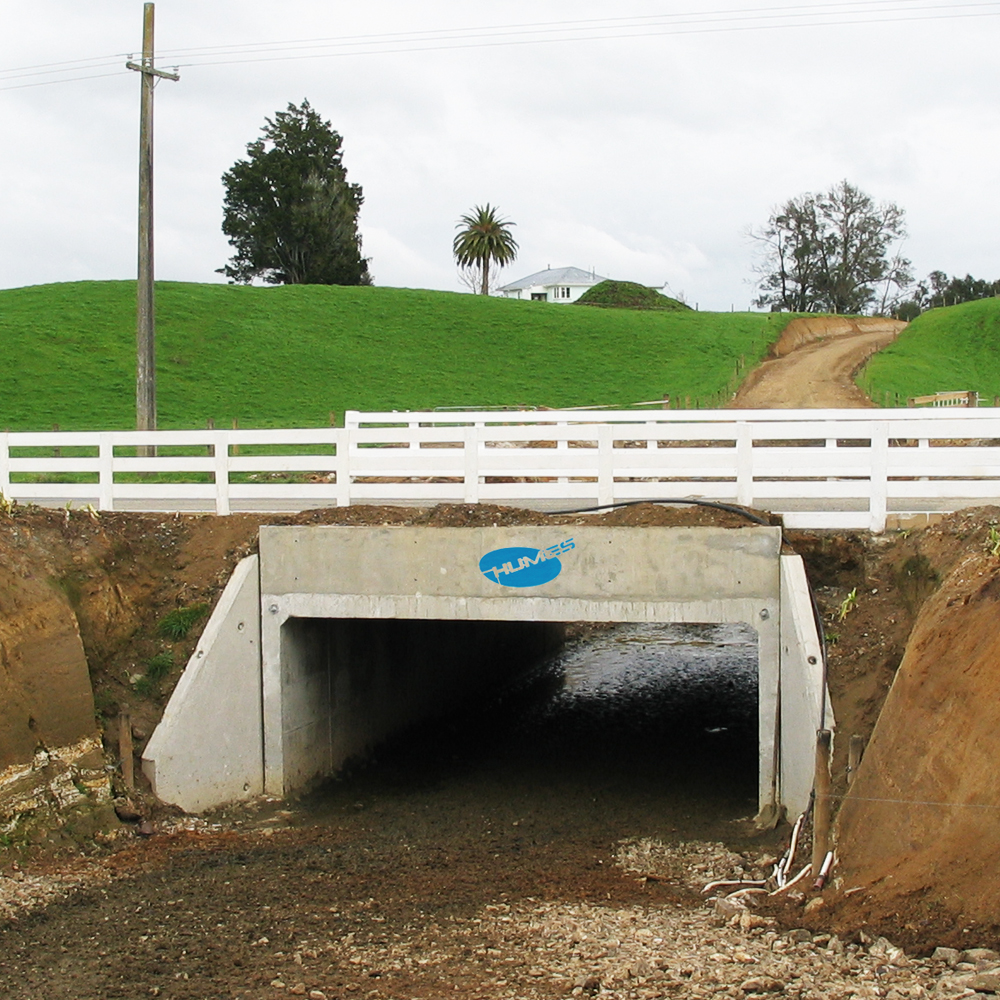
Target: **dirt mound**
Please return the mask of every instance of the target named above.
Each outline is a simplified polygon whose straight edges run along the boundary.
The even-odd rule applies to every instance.
[[[949,942],[961,946],[972,932],[978,939],[1000,935],[1000,881],[995,864],[1000,851],[1000,702],[995,695],[1000,681],[1000,652],[996,637],[1000,616],[1000,559],[989,550],[973,550],[949,573],[920,616],[862,764],[840,815],[843,889],[866,888],[858,904],[845,896],[840,903],[841,918],[855,922],[876,916],[919,927],[929,921],[950,929]]]

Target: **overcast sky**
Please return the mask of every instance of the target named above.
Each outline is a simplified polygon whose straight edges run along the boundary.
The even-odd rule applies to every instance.
[[[766,220],[773,206],[794,195],[848,179],[876,198],[905,208],[910,236],[904,249],[920,275],[932,269],[1000,279],[1000,3],[881,0],[821,5],[759,0],[507,0],[497,3],[416,0],[158,0],[156,11],[158,66],[180,65],[181,82],[161,81],[156,90],[157,279],[217,282],[230,250],[221,230],[222,175],[258,134],[265,117],[305,97],[343,136],[347,173],[365,189],[360,227],[376,284],[460,290],[450,250],[458,215],[487,200],[515,222],[520,254],[504,281],[550,266],[592,267],[605,276],[662,285],[704,309],[746,308],[753,295],[753,250],[745,230]],[[0,0],[0,71],[92,58],[96,63],[63,75],[113,75],[0,92],[0,287],[134,276],[139,80],[122,65],[141,45],[141,0]],[[316,50],[258,51],[254,59],[190,49],[350,37],[353,53],[301,59]],[[764,10],[805,26],[723,31],[724,26],[761,24]],[[0,89],[49,79],[0,72]],[[450,41],[406,34],[452,30]],[[547,24],[504,34],[495,27]]]

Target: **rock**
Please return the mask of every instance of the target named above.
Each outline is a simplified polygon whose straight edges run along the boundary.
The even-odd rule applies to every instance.
[[[113,804],[114,810],[119,819],[124,822],[136,822],[142,819],[142,816],[136,805],[130,798],[124,797],[113,799]]]
[[[746,906],[741,901],[724,898],[716,898],[713,904],[713,911],[716,917],[727,920],[734,916],[740,915],[747,910]]]
[[[748,979],[741,983],[739,989],[746,993],[773,993],[783,991],[785,987],[784,983],[778,980],[767,977],[757,977]]]
[[[812,932],[803,928],[789,930],[786,935],[789,940],[794,943],[801,943],[812,942]]]
[[[980,961],[990,961],[995,962],[1000,960],[1000,953],[991,949],[983,948],[974,948],[965,950],[961,954],[959,960],[963,962],[977,963]]]
[[[319,990],[311,990],[308,995],[311,1000],[327,1000],[325,993]]]
[[[808,901],[804,908],[804,912],[809,913],[814,912],[824,906],[824,899],[818,896]]]
[[[968,987],[978,992],[995,993],[1000,992],[1000,972],[981,972],[971,977],[967,983]]]
[[[306,988],[305,984],[300,982],[288,988],[288,993],[295,995],[306,995]]]
[[[272,980],[270,984],[273,987],[277,989],[285,989],[286,985],[281,979],[277,978]]]
[[[741,930],[746,933],[756,928],[769,926],[770,922],[767,918],[746,910],[740,914],[738,923]]]
[[[143,837],[147,837],[152,836],[155,832],[155,826],[150,820],[143,820],[139,825],[137,829],[138,834]]]
[[[960,953],[957,949],[945,947],[937,947],[934,951],[931,957],[933,961],[941,961],[953,967],[960,961]]]

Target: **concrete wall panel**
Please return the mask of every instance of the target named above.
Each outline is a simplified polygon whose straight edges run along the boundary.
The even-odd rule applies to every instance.
[[[258,556],[250,556],[238,563],[168,703],[162,719],[143,752],[143,768],[158,797],[191,813],[263,793],[260,651],[260,613]]]

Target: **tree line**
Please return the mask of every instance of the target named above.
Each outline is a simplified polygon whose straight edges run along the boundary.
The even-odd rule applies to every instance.
[[[258,278],[272,284],[371,285],[370,258],[363,256],[357,218],[364,199],[361,184],[349,182],[342,152],[342,136],[305,101],[265,119],[260,137],[247,144],[247,158],[238,160],[222,179],[225,190],[223,228],[235,253],[220,272],[234,282],[248,283]],[[757,248],[757,306],[775,311],[892,315],[908,320],[931,308],[1000,295],[1000,281],[952,277],[939,270],[914,283],[911,262],[901,252],[907,235],[904,210],[891,202],[880,203],[845,179],[822,193],[803,193],[775,209],[765,224],[748,231]],[[451,249],[462,279],[476,293],[488,295],[500,269],[516,259],[518,245],[510,230],[514,224],[487,202],[460,217]]]

